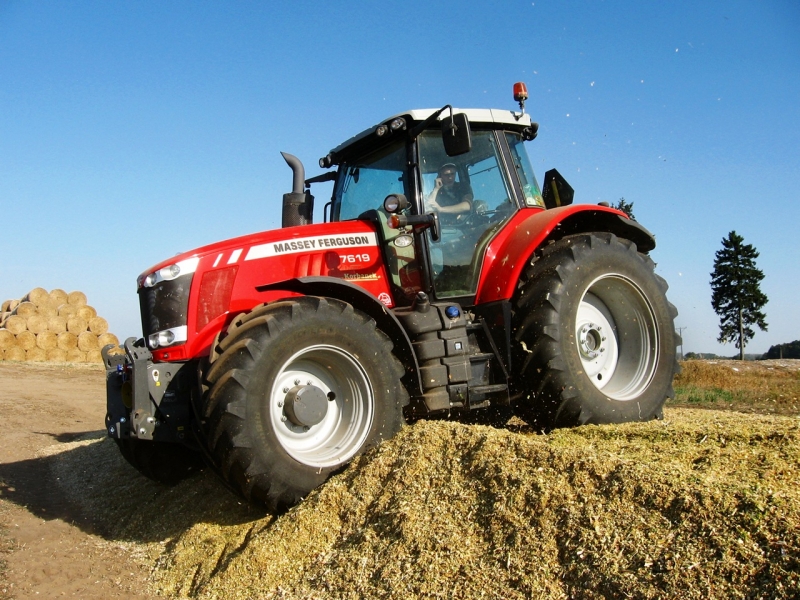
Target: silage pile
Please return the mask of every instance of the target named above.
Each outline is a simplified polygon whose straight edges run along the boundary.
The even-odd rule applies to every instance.
[[[60,289],[55,289],[49,292],[42,288],[35,288],[20,300],[5,300],[0,311],[0,360],[14,361],[55,362],[102,362],[100,351],[107,344],[119,345],[118,337],[108,331],[108,322],[97,314],[96,309],[87,304],[87,297],[83,292],[75,291],[68,293]]]
[[[800,430],[798,418],[749,415],[687,409],[667,409],[666,420],[617,426],[589,426],[542,435],[522,429],[501,429],[433,421],[416,423],[357,461],[285,515],[234,525],[203,518],[168,543],[153,576],[159,593],[169,597],[244,598],[686,598],[797,598],[800,594]]]

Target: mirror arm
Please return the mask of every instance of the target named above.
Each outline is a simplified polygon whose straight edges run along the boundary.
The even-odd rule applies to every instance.
[[[334,181],[337,176],[337,171],[330,171],[314,177],[305,180],[304,183],[306,187],[313,183],[317,183],[329,181]]]
[[[411,130],[409,134],[411,139],[415,139],[428,127],[437,120],[442,113],[449,108],[451,113],[451,119],[453,112],[453,107],[448,104],[441,108]]]

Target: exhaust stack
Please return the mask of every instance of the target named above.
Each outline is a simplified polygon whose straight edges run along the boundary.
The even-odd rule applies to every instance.
[[[293,171],[293,185],[292,192],[283,195],[282,228],[311,224],[313,220],[313,202],[314,198],[305,188],[305,172],[301,161],[296,157],[287,153],[281,152],[282,156]]]

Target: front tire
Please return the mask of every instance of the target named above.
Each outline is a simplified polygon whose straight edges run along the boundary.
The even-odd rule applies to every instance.
[[[155,441],[132,439],[114,439],[124,459],[148,479],[167,485],[172,486],[202,469],[204,464],[201,455],[197,452],[180,444]]]
[[[409,398],[400,381],[404,369],[392,353],[392,344],[384,334],[376,329],[374,321],[348,304],[332,299],[303,297],[258,307],[232,325],[226,338],[219,345],[220,354],[207,373],[209,389],[203,400],[209,446],[224,478],[246,498],[278,511],[292,506],[363,451],[394,435],[403,423],[402,410]]]
[[[535,255],[521,282],[514,300],[513,331],[515,409],[526,421],[540,428],[648,420],[661,417],[664,400],[673,396],[672,381],[678,369],[675,349],[677,341],[673,321],[678,311],[666,300],[667,283],[653,272],[654,263],[631,242],[605,232],[569,236],[548,246]]]

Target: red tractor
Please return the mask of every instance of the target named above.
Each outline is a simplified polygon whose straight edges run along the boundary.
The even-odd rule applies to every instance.
[[[202,455],[233,488],[250,500],[277,510],[293,505],[362,452],[397,433],[406,420],[504,407],[538,428],[659,419],[676,369],[675,309],[665,298],[666,286],[647,254],[656,246],[652,234],[623,213],[603,205],[572,205],[572,190],[555,169],[547,173],[540,189],[524,146],[539,129],[524,111],[524,89],[516,89],[521,110],[414,110],[393,117],[353,137],[320,159],[323,174],[306,180],[301,161],[284,153],[294,175],[293,191],[283,196],[283,228],[228,240],[187,252],[154,266],[137,278],[144,338],[125,340],[123,354],[104,349],[108,388],[107,430],[127,460],[149,478],[172,483],[194,469]],[[324,207],[324,223],[313,224],[312,183],[334,181],[332,198]]]

